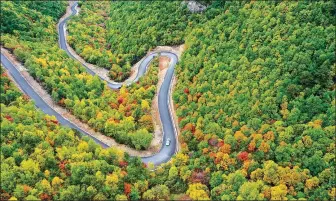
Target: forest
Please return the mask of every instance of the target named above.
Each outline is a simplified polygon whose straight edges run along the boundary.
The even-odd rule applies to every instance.
[[[43,34],[43,32],[38,32],[38,27],[31,27],[32,22],[40,22],[40,20],[46,20],[39,18],[39,14],[35,11],[37,11],[45,16],[48,16],[55,20],[57,20],[63,14],[67,4],[65,1],[39,1],[41,2],[33,1],[12,1],[10,2],[2,2],[1,9],[1,14],[0,29],[1,33],[20,33],[20,36],[24,32],[27,34]],[[35,29],[32,31],[30,30]]]
[[[110,78],[117,81],[122,81],[129,77],[131,65],[141,59],[146,53],[150,49],[162,44],[169,44],[173,45],[181,44],[185,29],[187,28],[188,21],[186,9],[180,6],[180,2],[176,1],[170,2],[162,1],[144,2],[135,2],[119,1],[112,4],[106,1],[100,2],[86,2],[80,4],[80,11],[81,15],[76,16],[69,22],[69,35],[68,40],[70,45],[87,61],[110,70]],[[137,13],[135,16],[128,13]]]
[[[185,39],[188,48],[183,54],[181,62],[177,67],[178,83],[173,97],[176,104],[182,132],[182,145],[190,157],[190,164],[201,169],[211,168],[210,185],[212,199],[233,200],[258,200],[265,199],[278,200],[293,199],[328,200],[335,196],[335,154],[335,85],[332,80],[335,76],[335,47],[333,17],[334,8],[332,2],[320,2],[310,3],[301,1],[276,3],[262,2],[238,3],[226,4],[226,10],[201,28],[196,28]]]
[[[51,95],[54,101],[70,110],[78,118],[89,125],[97,131],[114,138],[117,142],[129,145],[139,150],[148,148],[152,140],[153,125],[150,113],[152,100],[156,91],[158,61],[153,62],[149,72],[137,83],[127,88],[125,87],[118,91],[112,91],[96,76],[94,77],[88,74],[82,66],[71,59],[57,46],[57,39],[56,30],[52,24],[47,24],[52,22],[51,18],[47,16],[43,17],[40,12],[36,13],[32,12],[31,15],[35,15],[40,17],[41,21],[36,21],[30,26],[40,30],[40,32],[51,33],[46,35],[32,35],[23,31],[18,34],[9,35],[5,34],[1,39],[1,43],[8,49],[14,53],[20,61],[24,62],[30,73]],[[40,46],[41,42],[48,44],[48,46]],[[12,2],[5,2],[10,6],[12,6]],[[3,8],[7,8],[5,4]]]
[[[116,148],[104,149],[88,138],[79,138],[77,133],[60,125],[55,117],[46,115],[36,109],[33,103],[15,87],[1,67],[1,190],[1,200],[70,200],[82,200],[86,199],[99,200],[114,199],[127,200],[127,196],[136,197],[142,192],[147,192],[148,186],[149,170],[142,163],[139,158],[131,158],[126,154]],[[163,188],[159,186],[155,188]]]
[[[148,51],[157,46],[172,45],[179,45],[183,43],[185,35],[194,27],[208,19],[212,18],[218,11],[218,6],[214,6],[204,15],[191,13],[182,5],[180,1],[141,1],[137,2],[131,1],[117,1],[113,3],[105,1],[98,2],[90,1],[83,3],[80,2],[80,15],[74,16],[68,26],[69,35],[68,39],[69,43],[80,56],[90,63],[103,67],[109,70],[111,79],[117,81],[122,81],[129,77],[131,66],[142,58]]]
[[[156,45],[177,45],[185,43],[186,48],[176,69],[177,84],[173,93],[173,98],[181,134],[178,139],[182,149],[169,162],[154,168],[152,164],[145,165],[139,158],[131,157],[116,147],[105,149],[75,131],[60,125],[55,117],[49,116],[36,109],[31,101],[16,88],[5,71],[1,68],[1,179],[0,200],[74,200],[79,199],[102,200],[301,200],[333,200],[336,196],[335,161],[336,100],[335,95],[335,31],[334,19],[335,7],[333,2],[312,2],[298,1],[270,2],[264,1],[212,3],[206,13],[192,14],[178,2],[104,2],[82,1],[80,5],[80,14],[69,21],[69,42],[76,52],[89,62],[108,69],[112,79],[122,80],[128,77],[130,66]],[[158,80],[157,59],[152,63],[148,73],[137,83],[117,91],[112,90],[96,76],[89,75],[79,63],[68,57],[66,53],[58,47],[56,23],[65,11],[66,3],[27,2],[19,5],[15,2],[1,2],[1,12],[7,15],[1,22],[1,45],[9,50],[28,68],[29,72],[48,92],[56,102],[69,110],[82,121],[87,123],[96,130],[136,149],[146,149],[151,143],[153,127],[150,109]]]

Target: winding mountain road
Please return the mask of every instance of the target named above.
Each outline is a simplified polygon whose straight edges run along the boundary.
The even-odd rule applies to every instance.
[[[167,51],[161,51],[159,52],[155,52],[144,57],[139,65],[137,74],[133,81],[127,84],[128,85],[138,81],[145,73],[152,60],[156,57],[161,55],[170,58],[170,63],[158,95],[158,103],[159,111],[163,132],[163,138],[160,151],[154,155],[146,157],[142,157],[142,161],[146,163],[152,162],[155,166],[165,162],[169,161],[173,155],[177,152],[177,132],[172,118],[171,109],[169,105],[170,91],[175,66],[178,61],[178,57],[175,53]],[[77,130],[83,134],[90,137],[104,148],[109,147],[105,143],[97,139],[89,133],[81,129],[73,123],[55,111],[38,95],[25,79],[20,72],[8,58],[1,53],[1,62],[3,65],[9,72],[22,89],[30,98],[34,100],[36,106],[47,114],[55,116],[61,124]],[[59,45],[70,57],[77,60],[75,56],[69,51],[69,47],[66,40],[66,23],[73,15],[77,14],[76,8],[79,2],[75,2],[71,7],[71,15],[61,20],[58,25],[59,39]],[[101,77],[102,76],[97,75],[103,80],[107,82],[108,86],[112,89],[119,89],[124,83],[112,82]],[[89,74],[96,75],[84,62],[78,60],[86,69]],[[165,143],[168,138],[170,138],[171,142],[169,146],[166,146]]]

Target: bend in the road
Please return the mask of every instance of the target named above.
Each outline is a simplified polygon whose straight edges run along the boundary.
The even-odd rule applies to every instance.
[[[160,151],[154,155],[146,157],[142,157],[142,161],[146,163],[152,162],[155,166],[165,162],[169,161],[176,152],[177,150],[177,133],[176,128],[172,119],[172,112],[169,103],[172,80],[174,73],[174,67],[178,61],[178,57],[175,53],[167,51],[157,51],[159,52],[154,52],[144,57],[140,63],[137,74],[133,81],[127,84],[128,85],[138,81],[140,77],[144,76],[150,63],[155,57],[162,55],[170,58],[171,60],[162,84],[159,91],[158,98],[158,104],[161,123],[162,124],[163,138]],[[75,124],[57,112],[43,100],[15,66],[2,52],[1,54],[1,62],[6,69],[7,69],[14,79],[14,80],[29,97],[34,100],[36,106],[46,113],[46,114],[53,115],[57,118],[60,124],[64,125],[77,130],[81,133],[91,138],[100,145],[105,148],[109,147],[106,144],[80,128]],[[69,46],[66,40],[66,23],[69,19],[69,17],[77,13],[76,7],[77,3],[76,1],[72,7],[71,5],[71,15],[60,20],[58,25],[59,39],[59,45],[70,57],[77,60],[75,56],[68,50]],[[119,89],[124,83],[111,82],[101,77],[100,78],[106,82],[111,89]],[[91,75],[97,75],[83,62],[79,61]],[[164,144],[169,137],[171,139],[171,143],[168,147]]]
[[[29,83],[22,75],[20,72],[8,58],[2,53],[1,54],[1,61],[2,65],[6,68],[13,78],[15,82],[19,85],[23,92],[28,95],[31,99],[33,99],[36,106],[37,107],[41,109],[46,114],[55,116],[59,122],[61,124],[77,130],[86,136],[88,136],[94,140],[94,141],[100,145],[105,148],[109,147],[108,145],[96,138],[80,128],[75,124],[57,112],[47,104],[43,98],[38,95],[35,90]]]
[[[161,123],[162,123],[163,137],[161,148],[157,154],[146,157],[142,157],[142,161],[146,163],[152,162],[156,165],[169,161],[176,152],[177,150],[177,132],[172,118],[171,109],[169,103],[172,79],[174,75],[174,67],[178,61],[178,57],[175,53],[167,51],[157,51],[159,52],[154,52],[144,57],[139,66],[137,74],[132,83],[128,83],[128,85],[138,81],[145,73],[151,61],[156,57],[160,55],[169,57],[171,60],[164,79],[158,94],[158,104]],[[56,116],[60,124],[65,125],[77,130],[81,133],[92,138],[96,142],[105,148],[109,146],[104,143],[80,128],[50,107],[35,91],[35,90],[27,81],[20,72],[6,56],[1,53],[1,62],[3,65],[9,72],[25,93],[35,101],[35,105],[47,114]],[[66,39],[66,23],[73,14],[74,16],[77,12],[76,7],[77,3],[76,1],[72,7],[71,5],[71,15],[61,20],[58,25],[59,39],[59,45],[70,57],[77,60],[75,56],[69,51]],[[111,89],[119,89],[124,83],[111,82],[101,77],[100,78],[106,82]],[[96,75],[85,63],[79,61],[86,69],[89,74]],[[169,146],[165,146],[165,142],[169,137],[171,139],[171,143]]]

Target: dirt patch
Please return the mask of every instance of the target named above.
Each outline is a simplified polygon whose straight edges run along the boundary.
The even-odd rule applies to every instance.
[[[159,70],[163,70],[169,67],[168,66],[168,65],[170,61],[170,58],[162,56],[159,58]]]
[[[158,46],[147,53],[147,55],[148,55],[155,52],[168,51],[173,53],[177,55],[179,60],[180,60],[182,53],[185,49],[186,48],[184,44],[176,46]]]

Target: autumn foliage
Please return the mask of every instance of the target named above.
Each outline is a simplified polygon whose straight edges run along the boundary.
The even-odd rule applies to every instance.
[[[242,161],[244,161],[248,160],[248,152],[244,151],[244,152],[239,153],[237,156],[238,159]]]
[[[212,1],[203,13],[189,13],[187,6],[180,2],[108,2],[82,1],[80,14],[68,21],[69,43],[86,60],[108,69],[112,78],[123,80],[129,76],[131,64],[139,60],[151,48],[159,44],[178,45],[184,43],[186,47],[176,68],[177,83],[174,89],[173,99],[178,121],[180,149],[169,162],[156,167],[152,164],[143,165],[140,158],[130,156],[114,147],[103,149],[92,140],[81,138],[72,130],[59,124],[54,117],[47,116],[36,109],[33,102],[20,93],[1,69],[1,179],[0,200],[183,200],[332,200],[336,195],[335,180],[332,176],[335,171],[335,91],[334,82],[335,44],[334,7],[333,2],[284,1],[280,2],[257,1],[245,2]],[[146,76],[136,84],[113,91],[97,77],[91,75],[59,49],[56,28],[58,18],[65,10],[66,3],[52,2],[17,2],[5,1],[0,4],[4,18],[1,22],[1,45],[10,50],[28,68],[29,72],[50,94],[52,98],[89,126],[121,143],[145,150],[152,141],[150,105],[156,91],[157,73],[155,60]]]

